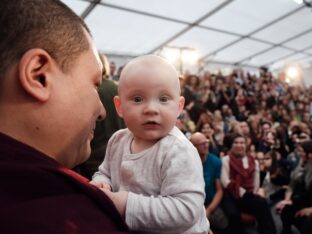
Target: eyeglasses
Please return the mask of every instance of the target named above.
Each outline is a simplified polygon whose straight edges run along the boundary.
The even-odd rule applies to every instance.
[[[194,146],[201,146],[208,145],[210,141],[208,139],[200,143],[194,144]]]
[[[265,157],[261,158],[257,158],[258,161],[270,160],[272,158],[270,157]]]

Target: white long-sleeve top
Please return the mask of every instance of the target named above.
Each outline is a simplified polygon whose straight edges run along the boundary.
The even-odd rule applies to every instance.
[[[106,182],[111,185],[113,191],[129,191],[125,216],[126,222],[131,230],[144,233],[208,233],[209,228],[209,224],[205,214],[204,205],[205,194],[202,165],[197,151],[180,130],[174,127],[168,135],[160,140],[150,148],[136,154],[130,153],[130,147],[133,136],[131,132],[127,129],[120,130],[114,134],[108,142],[106,154],[104,161],[99,167],[99,171],[95,173],[93,180]]]
[[[230,179],[230,157],[227,155],[222,158],[221,180],[222,186],[226,189],[231,180]],[[254,192],[255,194],[258,190],[260,186],[260,173],[259,164],[257,160],[255,160],[255,170],[253,175],[254,179]],[[245,156],[241,158],[243,166],[246,170],[249,166],[248,160],[247,156]],[[241,197],[245,194],[246,190],[245,188],[241,187],[239,187],[239,189],[240,197]]]

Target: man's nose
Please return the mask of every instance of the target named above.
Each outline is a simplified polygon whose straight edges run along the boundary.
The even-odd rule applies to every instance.
[[[101,121],[105,119],[106,115],[106,111],[104,106],[100,100],[100,110],[99,117],[98,115],[97,121]]]

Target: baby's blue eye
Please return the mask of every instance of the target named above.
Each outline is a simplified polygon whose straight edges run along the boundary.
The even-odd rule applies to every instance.
[[[163,97],[160,97],[159,101],[160,99],[160,102],[166,102],[170,99],[166,96],[161,96]]]
[[[143,98],[139,96],[136,96],[133,98],[134,102],[138,103],[143,101]]]

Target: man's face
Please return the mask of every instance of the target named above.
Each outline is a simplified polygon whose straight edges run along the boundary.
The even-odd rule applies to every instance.
[[[263,169],[264,165],[264,153],[262,152],[257,152],[256,155],[256,159],[257,159],[259,163],[260,169]]]
[[[270,130],[271,126],[269,124],[265,123],[262,125],[262,130],[264,135]]]
[[[297,151],[300,156],[305,163],[307,156],[306,158],[307,155],[302,147],[300,145],[297,147]]]
[[[243,136],[244,135],[248,135],[250,133],[250,129],[248,124],[246,123],[248,122],[240,122],[240,127],[242,131]]]
[[[202,161],[204,161],[205,156],[208,154],[209,150],[209,140],[207,139],[201,139],[203,140],[195,144],[194,142],[194,145],[196,148],[200,156]]]
[[[54,119],[54,125],[50,126],[59,136],[55,141],[55,147],[60,147],[61,151],[58,157],[66,167],[73,167],[87,160],[91,152],[90,143],[93,137],[96,121],[100,117],[105,118],[105,110],[99,98],[97,89],[101,82],[102,66],[95,48],[88,35],[90,46],[89,50],[84,52],[73,62],[69,72],[65,74],[60,71],[59,75],[55,79],[53,90],[53,95],[50,100],[53,106],[52,112],[50,117]]]
[[[183,107],[181,102],[179,82],[177,77],[173,77],[171,73],[166,71],[166,69],[161,67],[154,68],[139,68],[129,74],[122,80],[122,84],[119,91],[120,111],[119,113],[124,120],[127,126],[136,139],[152,142],[156,141],[168,134],[175,124],[178,116]]]
[[[116,67],[115,63],[111,62],[110,65],[110,75],[112,75],[112,77],[115,73]]]
[[[191,138],[191,141],[193,145],[194,145],[198,152],[203,163],[204,160],[205,161],[207,154],[208,156],[209,150],[209,141],[203,134],[199,134],[195,133]]]

